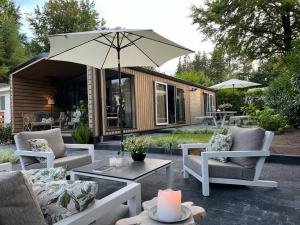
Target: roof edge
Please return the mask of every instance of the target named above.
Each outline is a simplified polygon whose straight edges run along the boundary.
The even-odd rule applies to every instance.
[[[9,70],[9,75],[11,75],[19,71],[24,69],[32,64],[33,64],[43,59],[46,59],[48,57],[48,53],[46,52],[42,52],[44,53],[41,53],[34,57],[30,59],[25,62],[18,65],[13,69],[10,72]]]
[[[208,91],[215,92],[215,90],[205,86],[195,83],[188,81],[172,76],[159,72],[144,68],[145,67],[128,67],[126,68],[132,69],[136,71],[147,73],[152,75],[167,79],[171,80],[188,85],[206,90]],[[48,58],[48,52],[43,52],[29,60],[17,66],[12,70],[8,73],[11,75],[16,73],[30,66],[31,65],[40,61]]]

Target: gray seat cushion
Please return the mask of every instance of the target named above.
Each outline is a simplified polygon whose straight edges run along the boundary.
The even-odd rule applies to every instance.
[[[25,132],[21,132],[14,136],[17,147],[17,149],[31,151],[31,148],[27,140],[32,139],[45,139],[48,141],[49,145],[53,151],[55,158],[59,158],[64,156],[65,155],[65,151],[64,142],[61,134],[61,130],[58,128],[54,129],[53,129],[41,131]],[[31,157],[23,157],[23,160],[25,164],[26,165],[38,162],[35,158]]]
[[[255,170],[246,168],[234,163],[230,162],[224,163],[213,159],[209,159],[208,161],[209,167],[209,177],[220,178],[236,179],[253,180],[255,172]],[[201,157],[196,155],[189,155],[185,156],[185,165],[199,175],[202,176],[201,163]]]
[[[32,188],[21,172],[0,172],[0,225],[18,225],[22,224],[39,225],[46,225],[44,218],[38,203],[33,193]]]
[[[242,128],[234,126],[235,127],[230,127],[230,131],[232,134],[233,142],[232,144],[231,151],[257,151],[262,149],[263,142],[265,134],[265,130],[261,128]],[[258,158],[256,157],[233,157],[229,158],[229,160],[234,163],[235,163],[247,168],[254,168],[257,162]]]
[[[59,158],[54,160],[54,167],[62,167],[66,166],[67,168],[67,170],[69,170],[92,163],[92,159],[90,155],[86,154],[82,155],[72,155],[64,157]],[[47,167],[46,163],[36,163],[26,166],[27,171],[29,169],[36,169],[45,168]]]

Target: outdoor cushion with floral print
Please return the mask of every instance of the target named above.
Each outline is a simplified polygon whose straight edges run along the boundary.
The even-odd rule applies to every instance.
[[[232,135],[233,134],[229,133],[225,135],[215,132],[214,133],[208,144],[206,148],[206,151],[230,151],[232,144]],[[216,157],[218,158],[213,158],[221,162],[227,162],[227,157]]]
[[[62,180],[58,181],[53,181],[46,183],[35,183],[33,189],[41,208],[45,218],[48,224],[52,224],[72,215],[80,212],[84,210],[94,203],[95,198],[98,190],[98,183],[91,181],[81,181],[79,180],[75,181]]]
[[[45,183],[52,181],[65,180],[67,171],[66,172],[66,168],[62,167],[57,167],[55,168],[48,168],[36,169],[26,170],[22,171],[25,176],[32,184],[40,182]]]
[[[49,145],[48,141],[45,139],[29,139],[27,141],[30,146],[31,150],[34,152],[53,152],[50,146]],[[48,160],[45,158],[36,157],[36,159],[40,162],[45,162]]]

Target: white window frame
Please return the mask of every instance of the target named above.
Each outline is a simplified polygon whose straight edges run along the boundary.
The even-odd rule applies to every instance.
[[[155,86],[155,94],[154,92],[155,96],[155,124],[158,125],[168,125],[169,123],[168,102],[168,84],[163,82],[156,81],[154,82]],[[166,88],[166,121],[168,122],[162,123],[158,123],[157,112],[157,84],[162,85],[164,85]]]

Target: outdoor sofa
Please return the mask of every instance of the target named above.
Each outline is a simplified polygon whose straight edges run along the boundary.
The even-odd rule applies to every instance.
[[[42,225],[46,225],[46,223],[31,185],[26,179],[22,173],[14,171],[8,172],[6,168],[4,173],[0,167],[0,193],[1,191],[0,200],[0,219],[1,225],[17,225],[21,224]],[[70,216],[55,223],[52,225],[86,225],[90,224],[97,225],[114,225],[119,219],[139,214],[141,210],[141,185],[137,183],[132,183],[95,202],[93,205],[81,212]],[[128,205],[124,205],[125,201]]]
[[[264,187],[277,187],[278,183],[274,181],[270,181],[260,180],[260,176],[263,168],[266,157],[270,155],[269,149],[271,145],[274,134],[269,131],[265,131],[260,128],[242,128],[233,126],[235,127],[230,127],[230,132],[232,133],[233,143],[230,151],[224,151],[206,152],[205,149],[207,145],[202,143],[186,144],[181,145],[183,156],[183,166],[184,178],[188,178],[190,174],[203,183],[202,184],[202,192],[204,196],[209,196],[209,183],[217,183],[237,185],[257,186]],[[188,151],[192,149],[197,149],[201,151],[201,155],[190,155]],[[228,162],[221,162],[215,159],[217,157],[228,157]]]
[[[90,164],[94,161],[94,145],[90,144],[65,144],[62,137],[60,128],[54,128],[56,129],[42,130],[44,131],[21,132],[15,135],[14,138],[17,150],[15,153],[20,156],[20,160],[21,164],[23,170],[28,169],[49,168],[53,167],[66,166],[68,170],[78,167]],[[53,152],[32,152],[28,141],[29,139],[46,139]],[[87,149],[89,154],[71,155],[67,155],[67,149],[71,149],[75,150],[82,149]],[[38,157],[47,159],[45,163],[40,163],[36,158]]]

